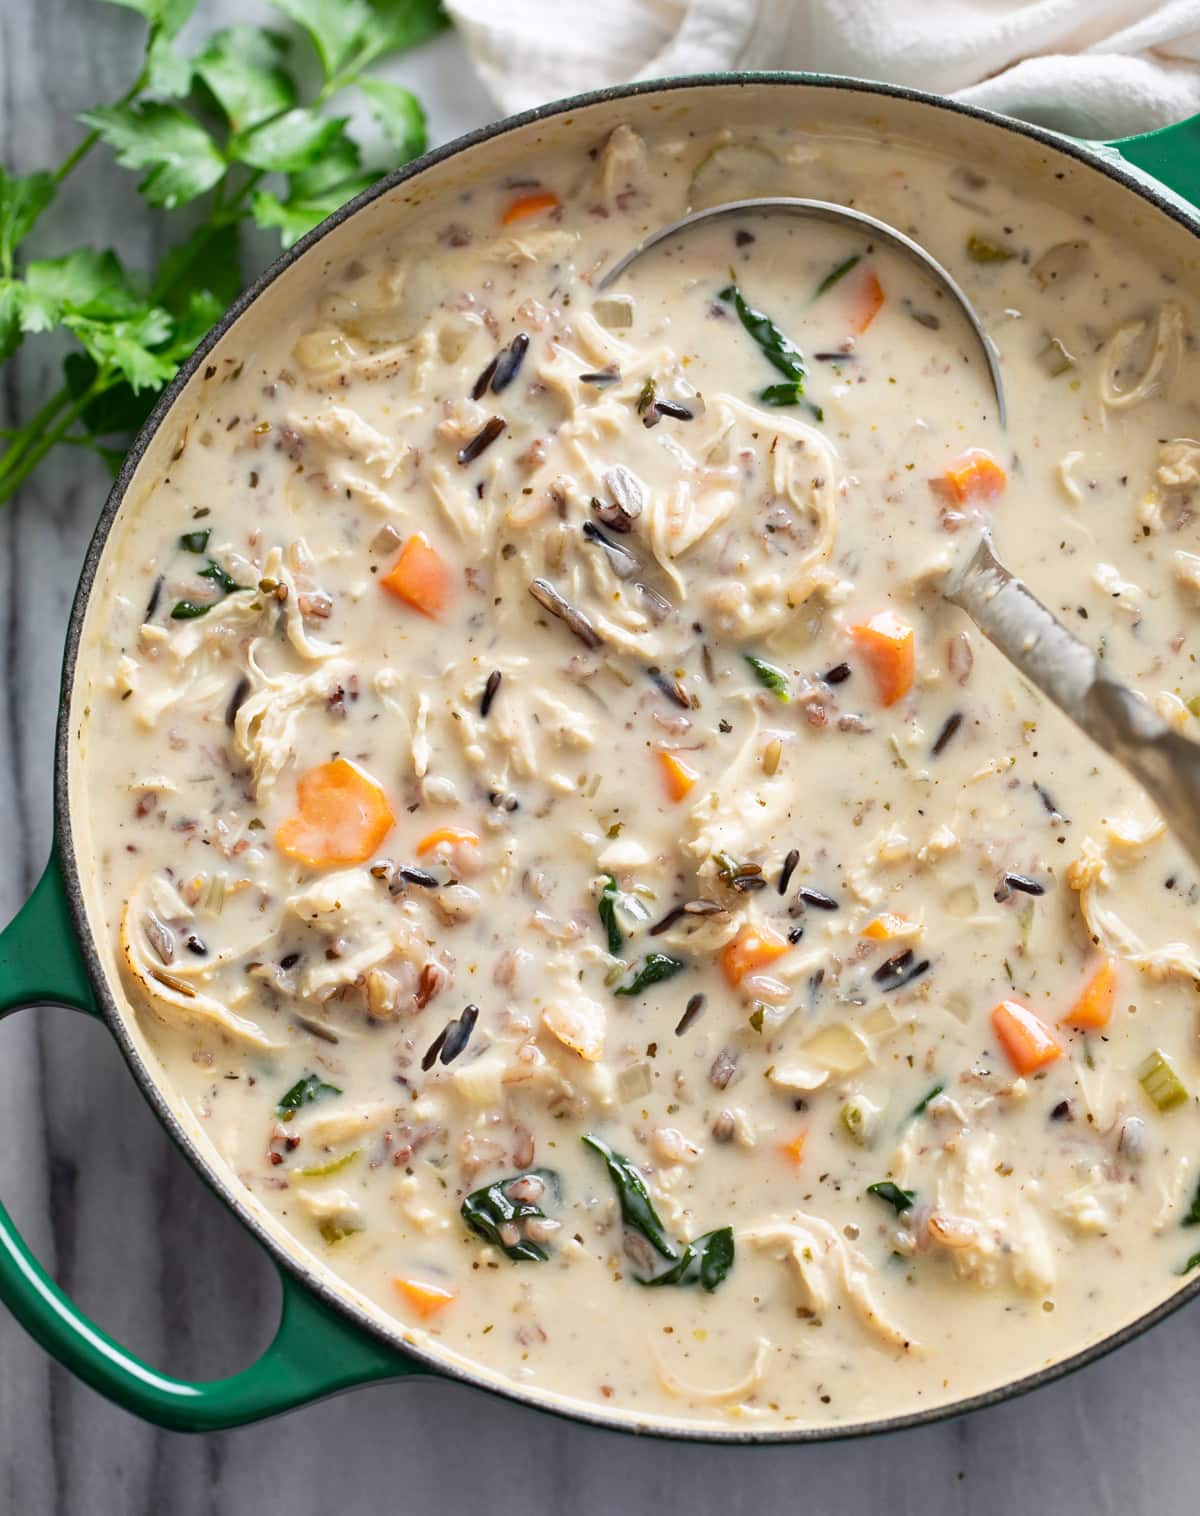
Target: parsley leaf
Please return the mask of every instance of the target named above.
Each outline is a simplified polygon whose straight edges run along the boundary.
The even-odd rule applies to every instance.
[[[292,173],[315,165],[344,134],[347,117],[324,118],[309,108],[296,108],[244,135],[230,140],[229,151],[239,161],[264,170]]]
[[[22,300],[22,324],[27,333],[48,330],[69,314],[103,318],[134,314],[143,306],[114,253],[81,248],[59,258],[31,262],[25,270],[25,288]]]
[[[151,351],[171,335],[172,325],[170,315],[160,307],[149,307],[142,314],[127,319],[103,321],[87,317],[68,316],[63,323],[74,332],[87,354],[103,369],[110,368],[120,373],[134,391],[161,387],[173,377],[178,365],[171,357]]]
[[[419,101],[412,91],[400,85],[377,79],[364,79],[359,82],[359,88],[365,97],[372,114],[395,154],[397,164],[409,161],[424,151],[427,144],[427,129],[425,113]]]
[[[157,32],[150,40],[147,51],[147,86],[149,91],[156,96],[181,99],[190,92],[193,76],[193,63],[176,52],[165,35]]]
[[[327,81],[342,73],[365,47],[367,32],[373,21],[372,9],[362,0],[273,0],[274,6],[306,32],[318,54]]]
[[[236,25],[214,33],[200,52],[192,59],[192,67],[226,117],[234,132],[245,132],[287,111],[295,104],[296,92],[294,82],[282,63],[288,51],[287,39],[280,33],[249,25]]]
[[[82,114],[80,119],[98,132],[103,140],[116,151],[117,161],[124,167],[150,169],[137,187],[151,205],[170,209],[191,201],[215,185],[226,172],[226,161],[208,132],[190,115],[175,105],[150,101],[135,105],[121,105],[97,108]]]
[[[144,388],[136,393],[127,382],[121,382],[93,397],[82,413],[82,421],[90,437],[96,438],[134,432],[140,429],[152,410],[157,398],[157,390]],[[68,391],[73,399],[79,399],[91,388],[99,373],[98,364],[84,352],[71,352],[63,359],[63,370]]]
[[[169,39],[177,34],[190,17],[195,7],[196,0],[109,0],[109,3],[133,10],[144,16],[154,30]]]
[[[439,0],[370,0],[374,34],[368,56],[374,58],[388,52],[410,49],[429,40],[449,24],[449,20]]]
[[[289,247],[336,210],[349,199],[374,182],[373,177],[368,176],[348,186],[343,186],[311,200],[291,200],[284,202],[270,192],[262,191],[255,193],[252,202],[252,212],[257,225],[265,229],[278,229],[282,247]]]
[[[373,182],[372,176],[362,176],[359,149],[352,139],[344,135],[333,142],[313,166],[295,172],[289,176],[287,200],[291,202],[316,201],[335,190],[339,190],[339,204],[357,192],[357,187],[340,191],[340,186]]]

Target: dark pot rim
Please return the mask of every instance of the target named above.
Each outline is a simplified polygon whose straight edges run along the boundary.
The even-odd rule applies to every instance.
[[[54,782],[55,846],[79,948],[103,1015],[146,1100],[196,1171],[280,1267],[370,1338],[437,1375],[495,1394],[515,1403],[603,1429],[689,1442],[741,1445],[830,1442],[894,1432],[927,1425],[1006,1402],[1092,1364],[1166,1318],[1200,1293],[1200,1275],[1133,1321],[1050,1365],[960,1400],[892,1417],[796,1428],[725,1428],[676,1424],[655,1414],[639,1424],[635,1412],[571,1403],[563,1396],[521,1389],[403,1338],[320,1277],[285,1247],[199,1151],[138,1050],[112,995],[87,917],[71,829],[70,792],[71,701],[85,617],[108,535],[143,456],[186,385],[215,345],[262,293],[333,231],[380,198],[438,164],[517,129],[617,100],[706,88],[800,88],[833,89],[903,101],[979,121],[1064,156],[1111,179],[1200,237],[1200,215],[1188,212],[1179,198],[1083,143],[1038,126],[920,90],[834,75],[733,71],[647,81],[605,88],[556,101],[475,129],[401,167],[353,199],[275,259],[242,294],[207,335],[163,393],[134,442],[106,500],[83,562],[67,629],[56,730]]]

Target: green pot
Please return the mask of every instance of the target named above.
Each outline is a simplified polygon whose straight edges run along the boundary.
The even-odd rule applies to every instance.
[[[1200,238],[1200,117],[1150,134],[1110,143],[1082,142],[919,92],[839,78],[799,74],[728,74],[652,82],[576,97],[481,129],[410,164],[339,211],[277,261],[214,328],[155,408],[113,487],[84,564],[67,636],[56,746],[54,854],[28,902],[0,936],[0,1015],[41,1004],[65,1005],[105,1020],[147,1098],[187,1156],[273,1257],[283,1284],[282,1314],[274,1340],[254,1365],[228,1378],[200,1383],[173,1378],[151,1369],[92,1323],[47,1275],[0,1205],[0,1298],[47,1352],[109,1399],[152,1423],[189,1432],[241,1426],[357,1385],[419,1373],[444,1374],[591,1422],[645,1432],[729,1442],[808,1441],[899,1429],[989,1404],[1048,1382],[1125,1342],[1200,1292],[1200,1274],[1165,1302],[1082,1352],[970,1400],[915,1414],[845,1426],[778,1431],[693,1429],[617,1409],[602,1412],[504,1384],[440,1358],[436,1349],[406,1341],[401,1327],[370,1315],[283,1245],[199,1150],[157,1085],[122,1016],[97,952],[71,830],[73,739],[71,713],[78,651],[86,612],[112,523],[143,462],[152,474],[164,441],[158,436],[199,367],[240,318],[336,247],[351,222],[366,230],[420,196],[424,180],[480,177],[488,159],[506,147],[583,133],[589,140],[622,119],[651,120],[696,110],[707,124],[728,119],[724,106],[743,113],[759,99],[794,104],[797,120],[825,123],[830,113],[854,113],[865,130],[959,132],[1038,174],[1096,175],[1095,192],[1129,199],[1129,214],[1167,217]]]

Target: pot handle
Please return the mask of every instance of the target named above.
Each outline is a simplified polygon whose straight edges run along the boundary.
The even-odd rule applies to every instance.
[[[1180,197],[1193,209],[1200,206],[1200,115],[1195,115],[1181,122],[1150,132],[1097,145],[1102,151],[1115,152],[1129,165],[1146,173]]]
[[[248,1424],[360,1384],[424,1371],[421,1366],[377,1342],[325,1305],[281,1267],[282,1313],[276,1336],[259,1359],[243,1371],[218,1381],[192,1382],[161,1374],[131,1354],[88,1319],[60,1289],[31,1253],[4,1207],[0,1204],[0,1300],[51,1355],[108,1399],[150,1422],[178,1431],[214,1431]],[[61,872],[53,856],[28,902],[0,935],[0,1017],[33,1004],[57,1004],[100,1015],[74,934]]]

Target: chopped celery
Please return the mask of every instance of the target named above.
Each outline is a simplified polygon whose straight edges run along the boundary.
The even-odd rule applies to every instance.
[[[967,255],[972,261],[983,264],[1006,262],[1016,256],[1015,250],[981,235],[973,234],[968,238],[966,246]]]
[[[303,1168],[295,1170],[297,1177],[312,1178],[326,1177],[339,1172],[350,1165],[359,1155],[362,1149],[354,1149],[326,1163]]]
[[[1166,1054],[1160,1049],[1154,1049],[1141,1064],[1137,1071],[1137,1078],[1146,1094],[1159,1110],[1164,1112],[1186,1101],[1189,1097],[1188,1092]]]
[[[880,1108],[867,1098],[860,1096],[846,1102],[841,1108],[840,1119],[843,1127],[850,1139],[860,1146],[868,1146],[874,1139],[879,1127]]]
[[[1039,364],[1049,377],[1056,377],[1076,367],[1076,360],[1057,337],[1050,337],[1037,356]]]

